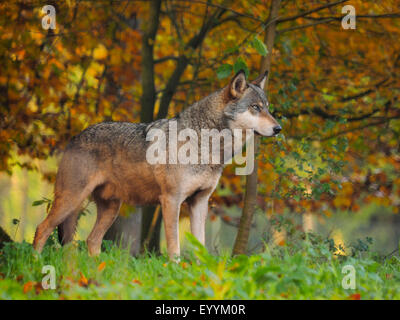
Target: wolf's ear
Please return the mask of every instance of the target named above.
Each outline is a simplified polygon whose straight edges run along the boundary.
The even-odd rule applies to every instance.
[[[267,71],[263,74],[262,74],[254,80],[253,79],[252,84],[259,86],[261,89],[265,89],[264,88],[266,81],[266,80],[268,76],[268,71]]]
[[[241,70],[237,72],[237,73],[232,79],[229,86],[229,91],[230,95],[234,98],[237,98],[241,96],[247,87],[247,85],[245,73],[243,70]]]

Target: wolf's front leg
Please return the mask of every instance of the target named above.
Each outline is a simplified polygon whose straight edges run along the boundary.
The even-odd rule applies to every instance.
[[[193,197],[195,198],[190,199],[189,205],[190,211],[190,215],[191,231],[194,236],[199,240],[199,242],[205,245],[205,224],[208,212],[208,204],[209,198],[213,190],[204,190]]]
[[[179,235],[179,215],[181,203],[177,198],[171,195],[161,195],[160,198],[161,205],[167,243],[167,248],[168,254],[171,260],[179,261],[180,252]]]

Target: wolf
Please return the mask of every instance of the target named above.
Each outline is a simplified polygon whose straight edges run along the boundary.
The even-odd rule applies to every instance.
[[[268,101],[263,89],[268,75],[264,73],[252,82],[246,81],[245,71],[241,70],[230,80],[229,84],[190,106],[173,118],[159,120],[151,123],[103,122],[89,127],[73,138],[66,147],[57,172],[54,194],[54,201],[47,217],[37,226],[33,244],[35,250],[41,252],[46,241],[54,229],[58,227],[59,238],[63,245],[73,240],[81,205],[85,199],[91,196],[97,206],[97,217],[94,227],[87,239],[88,253],[93,256],[100,254],[103,237],[118,215],[121,204],[140,205],[160,204],[164,223],[168,254],[171,259],[179,259],[180,249],[178,229],[180,208],[183,201],[189,205],[191,232],[201,243],[205,244],[205,224],[208,211],[208,200],[215,189],[222,173],[224,163],[193,164],[169,163],[150,164],[146,159],[146,153],[152,142],[146,137],[151,129],[163,130],[168,137],[168,127],[173,122],[179,131],[189,128],[199,133],[202,129],[233,130],[253,130],[258,135],[271,137],[277,135],[282,128],[268,111]]]

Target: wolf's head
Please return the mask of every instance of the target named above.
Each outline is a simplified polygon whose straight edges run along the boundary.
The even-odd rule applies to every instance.
[[[267,74],[262,75],[252,82],[247,83],[244,71],[240,70],[232,79],[229,85],[225,88],[226,104],[224,108],[224,114],[228,119],[230,129],[253,129],[258,134],[265,136],[274,136],[280,132],[282,128],[279,124],[268,111],[269,104],[263,89],[267,78]]]

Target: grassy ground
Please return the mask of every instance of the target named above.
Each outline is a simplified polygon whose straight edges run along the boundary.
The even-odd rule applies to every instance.
[[[26,243],[7,244],[0,253],[0,299],[361,299],[400,299],[400,259],[396,256],[383,258],[368,252],[368,241],[359,243],[351,248],[349,256],[340,256],[332,240],[326,239],[310,234],[302,234],[280,246],[271,247],[267,245],[264,252],[250,256],[212,256],[188,234],[188,238],[191,248],[179,264],[170,262],[163,256],[158,257],[149,255],[136,258],[129,256],[127,252],[107,242],[101,256],[94,258],[88,257],[85,244],[80,242],[61,248],[56,244],[47,245],[41,255],[34,254],[30,244]],[[45,264],[55,266],[56,276],[56,289],[44,290],[41,285],[42,279],[48,273],[42,274],[42,268]],[[356,289],[344,289],[341,284],[345,275],[341,272],[346,265],[352,265],[356,272]]]

